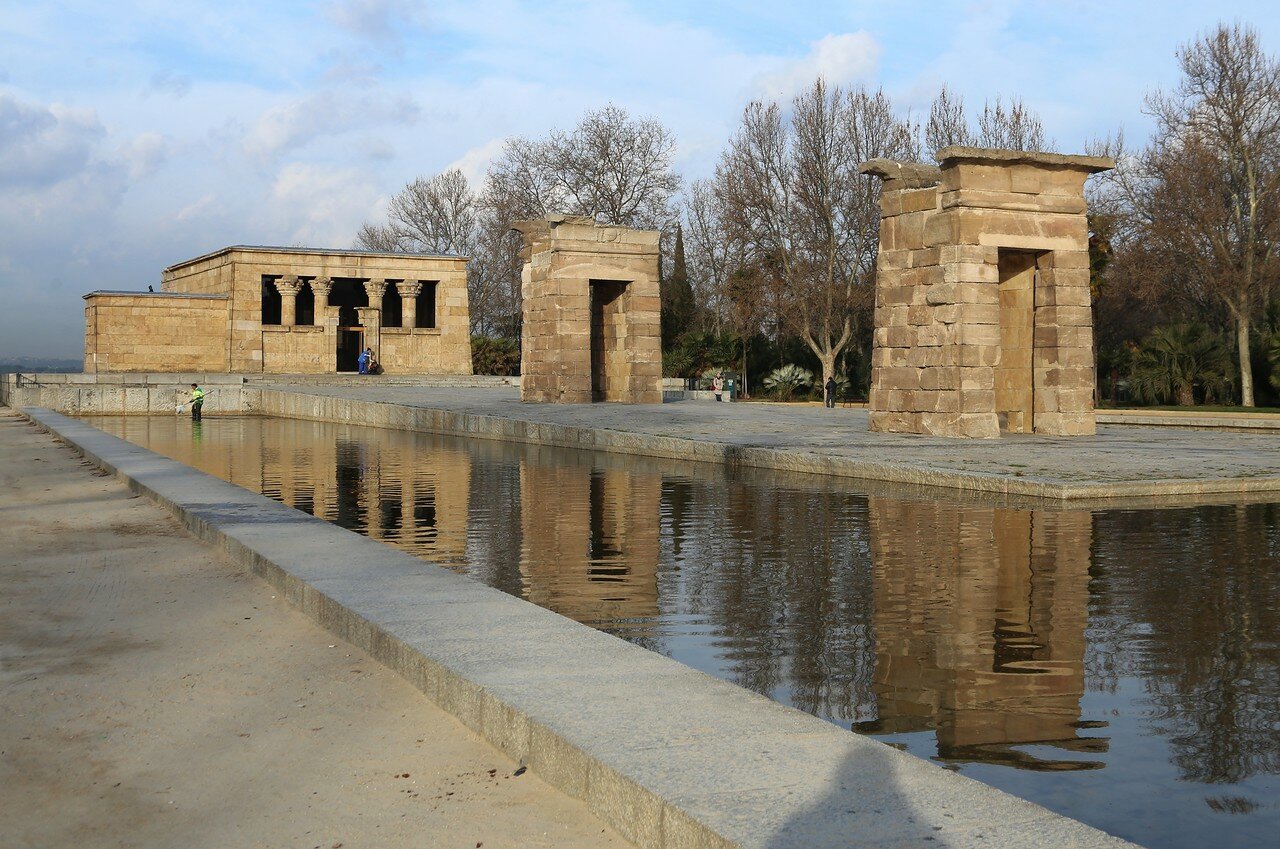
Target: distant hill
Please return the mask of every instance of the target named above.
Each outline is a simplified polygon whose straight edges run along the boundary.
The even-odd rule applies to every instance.
[[[0,374],[17,372],[26,373],[78,373],[82,371],[84,361],[77,359],[41,358],[37,357],[19,357],[17,358],[0,358]]]

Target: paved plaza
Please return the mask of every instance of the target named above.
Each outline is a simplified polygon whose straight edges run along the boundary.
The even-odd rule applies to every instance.
[[[82,461],[67,447],[7,410],[0,413],[0,681],[0,812],[5,846],[22,847],[473,847],[621,847],[630,845],[577,801],[548,786],[533,771],[513,778],[517,765],[360,649],[328,633],[286,602],[276,590],[189,533],[168,513]]]
[[[680,402],[658,405],[578,404],[524,404],[515,388],[466,389],[371,385],[280,387],[294,393],[444,411],[472,416],[669,439],[733,449],[804,460],[793,468],[812,468],[815,460],[829,473],[871,479],[1070,498],[1186,494],[1280,492],[1280,438],[1273,434],[1166,427],[1100,425],[1096,437],[1053,437],[1019,434],[992,440],[958,439],[868,432],[865,409],[755,403]]]

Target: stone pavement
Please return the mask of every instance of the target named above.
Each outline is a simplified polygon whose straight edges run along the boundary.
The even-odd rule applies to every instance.
[[[673,439],[734,450],[740,460],[748,449],[766,449],[769,455],[745,464],[788,467],[778,452],[798,460],[792,467],[802,471],[820,467],[826,472],[870,479],[1062,498],[1280,491],[1280,438],[1273,434],[1170,428],[1102,425],[1093,437],[1054,437],[1012,434],[995,440],[969,440],[867,432],[867,410],[759,403],[682,402],[662,405],[578,405],[522,404],[515,389],[448,389],[368,385],[351,387],[281,386],[275,388],[309,396],[374,402],[531,423]]]
[[[191,536],[167,512],[132,493],[26,422],[0,408],[0,788],[0,844],[15,847],[399,847],[619,847],[629,845],[578,802],[549,787],[531,771],[512,778],[517,765],[364,652],[324,631],[245,569]]]

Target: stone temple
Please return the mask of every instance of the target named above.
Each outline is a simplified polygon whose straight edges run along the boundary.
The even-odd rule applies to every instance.
[[[1088,175],[1115,167],[1108,158],[955,147],[938,151],[939,167],[877,159],[863,164],[862,171],[883,179],[869,419],[872,431],[991,438],[1007,433],[1086,435],[1096,433],[1093,398],[1094,366],[1088,234],[1083,186]]]
[[[471,362],[465,257],[298,248],[234,246],[165,268],[158,293],[98,291],[86,295],[85,372],[174,372],[304,374],[354,372],[360,350],[371,348],[388,374],[471,374]]]
[[[563,403],[595,402],[662,403],[659,277],[659,233],[600,224],[588,217],[561,215],[511,224],[524,238],[522,360],[521,396],[524,401]]]

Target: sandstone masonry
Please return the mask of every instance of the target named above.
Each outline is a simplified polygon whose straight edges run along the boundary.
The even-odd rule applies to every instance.
[[[466,258],[377,252],[235,246],[165,268],[160,293],[96,291],[86,295],[85,372],[205,372],[299,374],[355,371],[358,352],[371,347],[388,374],[471,374]]]
[[[658,233],[600,224],[587,217],[554,216],[511,225],[524,235],[526,261],[523,269],[522,392],[523,401],[570,403],[608,402],[662,403]]]
[[[1086,207],[1083,191],[1086,176],[1115,166],[1108,158],[955,147],[937,152],[940,167],[876,159],[861,169],[884,180],[877,278],[869,427],[874,431],[991,438],[1004,432],[1061,435],[1095,434],[1093,399],[1094,371]]]

